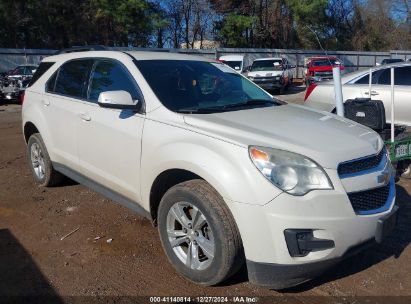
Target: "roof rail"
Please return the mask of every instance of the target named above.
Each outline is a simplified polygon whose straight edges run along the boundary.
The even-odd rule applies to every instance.
[[[88,45],[84,46],[73,46],[73,47],[60,50],[55,53],[56,55],[59,54],[71,53],[75,52],[94,51],[99,51],[108,50],[107,47],[100,45]]]

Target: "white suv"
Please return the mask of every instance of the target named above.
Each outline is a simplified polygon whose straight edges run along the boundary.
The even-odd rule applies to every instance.
[[[235,273],[245,261],[251,282],[277,289],[294,286],[316,276],[335,263],[374,242],[379,242],[394,228],[396,218],[395,185],[390,162],[380,137],[368,128],[334,115],[298,106],[281,104],[246,78],[221,63],[201,57],[166,53],[140,52],[86,51],[57,55],[44,59],[26,92],[23,107],[23,125],[29,161],[35,180],[42,186],[56,185],[65,175],[144,215],[157,225],[165,253],[178,272],[190,280],[202,284],[215,285]]]

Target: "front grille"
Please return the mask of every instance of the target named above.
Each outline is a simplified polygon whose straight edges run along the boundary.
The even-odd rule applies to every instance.
[[[388,199],[390,192],[390,182],[388,185],[375,189],[358,192],[348,194],[349,199],[355,212],[366,211],[374,210],[383,207],[386,203]]]
[[[333,75],[333,73],[331,72],[314,72],[314,76],[325,77],[332,77]]]
[[[256,77],[252,80],[255,82],[262,83],[270,82],[268,83],[274,82],[276,81],[276,77]]]
[[[358,173],[359,172],[374,168],[378,166],[383,158],[384,157],[385,149],[382,149],[379,154],[363,158],[356,160],[346,162],[339,164],[338,168],[337,170],[340,177],[345,175]]]

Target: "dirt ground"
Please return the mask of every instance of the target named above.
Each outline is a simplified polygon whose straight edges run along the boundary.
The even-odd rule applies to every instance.
[[[245,269],[222,286],[206,287],[195,285],[180,277],[168,262],[162,250],[156,229],[145,219],[76,183],[67,181],[63,186],[51,188],[40,188],[35,184],[26,161],[25,146],[21,129],[21,114],[19,105],[0,105],[0,303],[7,296],[25,295],[46,296],[56,302],[69,302],[72,296],[99,296],[82,298],[88,303],[96,299],[108,301],[106,296],[129,296],[131,302],[150,302],[150,298],[139,298],[135,296],[226,296],[231,301],[237,296],[262,297],[270,302],[281,300],[281,303],[327,303],[334,299],[338,303],[344,303],[353,296],[409,296],[390,298],[379,303],[411,303],[411,205],[411,181],[400,180],[397,185],[397,202],[400,207],[399,224],[391,238],[379,246],[373,247],[361,254],[343,262],[319,278],[296,288],[281,292],[264,289],[248,283]],[[299,100],[304,93],[297,88],[293,94],[281,98]],[[61,238],[75,229],[74,233],[62,240]],[[364,299],[377,302],[378,297]],[[196,298],[192,302],[206,302]],[[356,298],[351,303],[360,301]]]

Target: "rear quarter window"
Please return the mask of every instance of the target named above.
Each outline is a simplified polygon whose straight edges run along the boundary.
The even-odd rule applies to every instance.
[[[28,83],[28,87],[32,86],[46,71],[50,69],[50,67],[54,65],[56,63],[54,62],[42,62],[37,68],[29,84]]]

